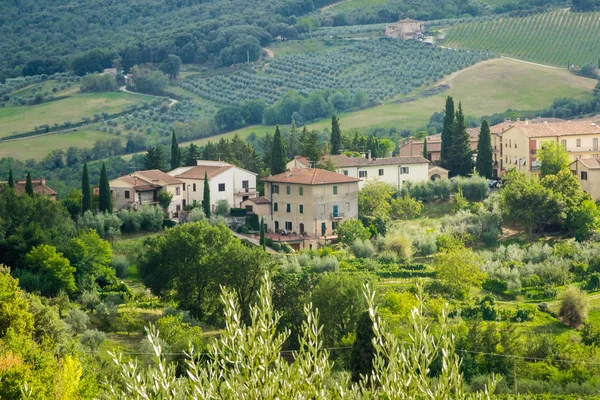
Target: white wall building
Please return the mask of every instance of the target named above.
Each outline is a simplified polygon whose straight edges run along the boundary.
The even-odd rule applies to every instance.
[[[189,167],[180,167],[168,172],[168,174],[184,182],[183,201],[184,205],[202,202],[203,198],[205,172],[209,182],[210,191],[211,209],[214,211],[219,200],[225,200],[229,202],[230,207],[241,207],[242,201],[258,196],[258,192],[256,186],[256,174],[228,163],[220,161],[215,161],[197,160],[198,165]]]
[[[372,158],[368,155],[365,157],[349,157],[345,155],[333,155],[323,157],[322,162],[326,162],[329,157],[336,167],[336,172],[347,176],[361,179],[359,186],[361,190],[368,179],[373,179],[387,183],[398,189],[402,188],[404,182],[420,182],[429,180],[429,161],[421,156],[392,157],[386,158]],[[298,156],[287,164],[287,169],[300,168],[310,168],[310,162],[304,157]]]

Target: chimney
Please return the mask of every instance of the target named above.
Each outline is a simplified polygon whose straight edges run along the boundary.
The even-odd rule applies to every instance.
[[[367,160],[371,160],[371,150],[368,150],[367,155]]]

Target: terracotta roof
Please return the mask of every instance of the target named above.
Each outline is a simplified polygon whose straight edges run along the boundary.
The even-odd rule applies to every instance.
[[[583,121],[568,121],[566,122],[547,123],[527,124],[520,124],[512,128],[516,129],[528,137],[552,137],[571,136],[595,134],[600,134],[600,127],[594,123]]]
[[[310,185],[315,185],[341,183],[361,182],[360,179],[351,177],[321,169],[316,168],[312,169],[306,168],[295,168],[297,169],[261,179],[262,181],[269,182],[290,183]]]
[[[600,159],[596,158],[581,158],[577,160],[572,163],[576,163],[578,161],[579,161],[585,166],[589,169],[600,169]]]
[[[190,167],[184,170],[183,168],[177,169],[170,172],[175,174],[176,178],[187,179],[195,179],[204,180],[205,172],[209,180],[232,168],[232,165],[218,166],[207,166],[200,165],[196,166]]]
[[[158,181],[163,182],[168,185],[174,185],[183,184],[182,181],[166,173],[156,169],[157,170],[151,170],[137,171],[129,176],[137,176],[145,178],[150,182],[154,181]]]
[[[243,202],[248,201],[257,204],[269,204],[270,202],[271,201],[267,198],[263,196],[259,197],[253,198],[250,198],[248,199]]]
[[[435,170],[433,169],[448,171],[449,173],[449,170],[437,165],[432,164],[429,166],[429,170]]]
[[[41,179],[32,179],[32,182],[34,193],[39,194],[50,196],[56,196],[57,192],[52,189],[45,184],[45,179],[39,178]],[[14,182],[15,186],[14,187],[19,195],[25,193],[26,180],[17,180]]]
[[[128,176],[123,176],[116,179],[110,182],[118,180],[122,181],[132,186],[134,190],[139,191],[152,191],[162,187],[160,185],[152,184],[152,182],[139,176],[130,175]]]

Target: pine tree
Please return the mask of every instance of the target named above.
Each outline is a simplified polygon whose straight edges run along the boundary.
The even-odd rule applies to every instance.
[[[339,124],[339,120],[335,114],[332,117],[331,141],[330,140],[331,146],[330,153],[333,155],[341,154],[342,144],[342,137],[340,128]]]
[[[273,144],[271,162],[271,173],[274,175],[282,173],[286,171],[286,158],[284,146],[282,138],[278,124],[273,138]]]
[[[593,96],[596,97],[600,97],[600,80],[599,79],[596,85],[593,91]],[[600,61],[599,62],[600,64]]]
[[[441,137],[440,163],[443,168],[450,169],[448,164],[450,155],[450,149],[452,145],[453,135],[453,128],[455,120],[455,115],[453,98],[449,95],[446,100],[445,112],[445,116],[443,121],[443,125]]]
[[[200,157],[199,150],[198,146],[193,143],[191,143],[187,150],[185,154],[184,165],[187,166],[195,166],[197,165],[197,161]]]
[[[316,131],[311,131],[309,132],[305,126],[303,129],[302,138],[303,136],[302,151],[302,155],[308,158],[311,163],[311,166],[316,166],[320,161],[322,153],[319,144],[319,140],[318,135]]]
[[[210,193],[210,189],[209,182],[206,170],[205,172],[204,183],[204,188],[202,206],[204,212],[206,217],[210,218],[211,214]]]
[[[266,243],[265,230],[264,217],[261,217],[260,228],[260,240],[259,242],[264,251],[265,249],[266,251]]]
[[[453,125],[452,134],[452,144],[449,150],[447,167],[443,167],[450,170],[450,175],[452,176],[472,174],[473,165],[472,156],[472,151],[470,147],[470,137],[467,131],[467,127],[461,103],[459,102],[458,110],[456,113],[456,119]]]
[[[350,357],[350,368],[353,382],[358,382],[361,375],[370,375],[374,356],[374,350],[372,342],[372,338],[374,337],[373,324],[369,312],[363,312],[357,321],[355,338]]]
[[[8,184],[8,185],[10,188],[14,188],[15,187],[13,175],[12,169],[9,169]]]
[[[82,214],[89,210],[91,210],[92,206],[92,196],[91,187],[89,179],[89,175],[88,171],[87,162],[85,162],[83,167],[82,176],[82,189],[81,187],[82,193],[81,206]]]
[[[29,172],[28,172],[26,176],[26,181],[25,190],[26,194],[30,196],[30,197],[34,197],[34,191],[31,176]]]
[[[491,141],[491,135],[489,125],[487,120],[483,120],[482,123],[478,141],[476,164],[476,171],[481,177],[492,178],[493,170],[493,161],[492,157],[493,151]]]
[[[165,163],[165,156],[162,148],[159,144],[155,146],[150,146],[147,151],[146,155],[144,157],[144,170],[152,170],[157,169],[162,171],[166,170]]]
[[[423,157],[427,159],[429,159],[428,149],[427,138],[427,137],[424,138],[423,153]]]
[[[288,143],[287,150],[288,159],[292,159],[296,156],[300,155],[301,150],[300,147],[301,146],[300,141],[298,130],[294,119],[292,119],[292,125],[289,136],[287,142]]]
[[[112,201],[109,182],[105,164],[103,162],[100,174],[99,189],[99,199],[98,206],[100,212],[105,212],[112,213],[113,209],[112,206]]]
[[[181,166],[181,152],[175,135],[175,131],[173,130],[172,134],[171,153],[171,159],[170,161],[171,165],[171,169],[173,169],[177,168]]]

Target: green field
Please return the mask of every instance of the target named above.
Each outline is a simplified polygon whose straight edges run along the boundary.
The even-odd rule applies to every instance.
[[[501,6],[507,4],[512,3],[516,3],[516,0],[481,0],[481,2],[490,6],[493,7]]]
[[[327,10],[337,13],[363,8],[386,3],[388,0],[348,0],[335,5]]]
[[[76,131],[71,131],[63,133],[57,133],[5,142],[0,142],[0,158],[5,157],[11,157],[21,160],[34,159],[38,161],[44,158],[50,151],[61,149],[65,150],[69,147],[88,148],[92,147],[97,140],[111,139],[119,136],[87,128],[83,128]],[[125,139],[120,137],[122,143]]]
[[[439,111],[443,108],[445,96],[451,95],[458,101],[462,101],[463,108],[468,115],[478,117],[504,111],[510,108],[516,110],[535,110],[548,107],[554,98],[561,97],[583,98],[589,96],[596,83],[596,80],[579,77],[565,70],[551,68],[505,59],[495,59],[480,63],[474,66],[456,73],[445,79],[440,83],[448,83],[451,87],[447,92],[427,98],[404,104],[389,103],[376,107],[340,115],[342,129],[354,129],[365,130],[377,127],[404,129],[419,129],[425,126],[433,112]],[[231,137],[235,132],[244,138],[253,132],[260,136],[273,131],[275,127],[253,126],[215,137],[198,140],[196,144],[204,144],[209,140],[214,141],[222,137]],[[308,126],[315,129],[322,129],[329,126],[330,122],[326,120]]]
[[[32,131],[35,127],[45,124],[51,125],[55,123],[61,124],[66,121],[79,122],[83,116],[91,117],[95,114],[100,114],[104,112],[111,114],[121,112],[123,107],[134,104],[138,104],[151,99],[150,97],[118,92],[108,93],[77,93],[67,98],[31,106],[8,106],[0,109],[0,137],[7,137],[16,132]]]
[[[560,10],[523,18],[505,18],[489,21],[455,25],[448,30],[444,45],[451,47],[467,48],[491,51],[502,55],[549,65],[565,67],[569,64],[583,65],[591,62],[596,65],[600,51],[600,37],[597,33],[600,29],[600,13],[574,13],[564,10]]]

